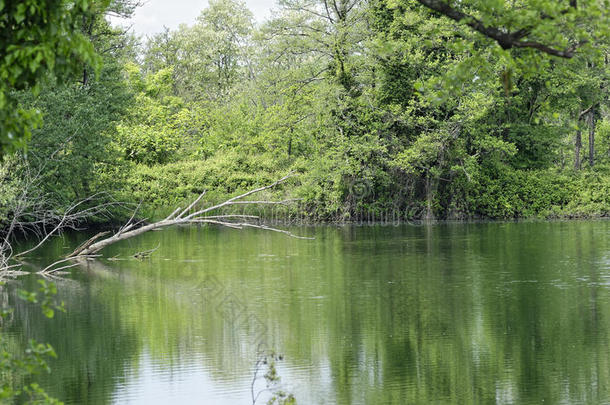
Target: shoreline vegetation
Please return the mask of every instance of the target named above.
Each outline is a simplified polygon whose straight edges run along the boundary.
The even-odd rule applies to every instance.
[[[293,198],[297,200],[289,205],[266,207],[250,207],[225,212],[257,215],[273,223],[308,224],[375,222],[391,222],[393,217],[402,222],[419,221],[437,222],[454,221],[551,220],[588,219],[606,218],[610,216],[610,168],[597,167],[595,171],[583,171],[576,173],[569,171],[549,173],[536,171],[525,171],[514,173],[512,178],[488,183],[486,189],[476,196],[475,204],[463,210],[441,207],[437,200],[430,211],[426,200],[420,199],[395,205],[393,201],[389,202],[370,200],[368,194],[375,191],[369,189],[357,191],[356,204],[340,208],[333,212],[327,212],[328,205],[303,198],[307,185],[302,184],[287,186],[289,190],[270,193],[273,198]],[[185,203],[189,199],[181,199],[182,189],[192,187],[192,183],[179,184],[175,182],[170,186],[160,185],[155,178],[148,183],[141,181],[142,201],[150,201],[156,194],[165,194],[167,200],[176,202],[172,205],[152,203],[145,207],[147,218],[158,219],[170,213],[174,207]],[[232,193],[223,194],[223,190],[208,191],[208,203],[213,204],[246,190],[241,189]],[[158,167],[159,172],[163,175],[163,168]],[[206,187],[202,184],[197,189]],[[364,185],[369,188],[370,183]]]
[[[15,6],[0,12],[24,32],[43,21],[59,30],[59,37],[41,34],[39,46],[20,50],[18,40],[4,51],[11,64],[0,66],[9,80],[1,90],[3,110],[13,108],[17,115],[3,117],[0,174],[0,228],[3,238],[3,264],[13,253],[9,243],[20,235],[34,236],[42,243],[62,231],[102,227],[118,229],[130,220],[156,222],[203,193],[209,206],[269,184],[289,173],[294,175],[280,187],[262,190],[257,199],[293,203],[221,207],[218,215],[258,216],[261,224],[378,223],[536,219],[604,218],[610,216],[610,116],[609,111],[610,33],[608,12],[600,2],[560,5],[550,1],[529,5],[527,10],[514,10],[502,1],[491,11],[485,1],[447,8],[431,1],[343,1],[329,8],[327,3],[308,0],[283,0],[272,18],[259,24],[240,0],[212,0],[193,24],[142,38],[109,22],[109,16],[130,18],[141,3],[135,0],[114,0],[94,5],[82,0],[71,16],[63,13],[61,4],[46,18],[36,6],[26,10]],[[78,48],[71,49],[61,31],[72,32]]]

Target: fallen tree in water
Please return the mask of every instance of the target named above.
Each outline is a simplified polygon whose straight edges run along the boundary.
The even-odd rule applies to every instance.
[[[134,222],[135,212],[130,221],[111,236],[103,238],[109,232],[102,232],[87,241],[70,254],[69,257],[87,256],[94,255],[106,247],[120,241],[157,229],[170,226],[192,224],[210,224],[239,229],[250,227],[285,233],[293,237],[298,237],[290,232],[250,222],[248,220],[259,219],[255,216],[230,214],[226,215],[211,215],[209,214],[228,206],[242,204],[285,204],[295,200],[271,201],[252,201],[243,199],[249,196],[274,187],[286,181],[292,175],[288,175],[273,183],[247,192],[210,207],[197,209],[197,206],[205,195],[205,190],[185,208],[178,208],[163,220],[143,225],[141,220]]]
[[[64,258],[39,271],[40,274],[52,274],[77,265],[84,260],[100,257],[99,252],[111,245],[120,241],[135,237],[144,233],[166,227],[179,225],[202,224],[216,225],[235,229],[254,228],[283,233],[291,237],[306,239],[311,239],[292,234],[291,232],[254,222],[260,217],[251,215],[225,214],[215,214],[227,206],[260,204],[267,205],[287,204],[296,200],[292,199],[278,201],[266,200],[246,200],[245,198],[277,186],[287,180],[293,175],[289,174],[271,184],[254,189],[229,199],[221,203],[206,207],[200,205],[205,194],[205,190],[185,208],[179,207],[164,219],[150,223],[145,223],[146,220],[136,220],[138,206],[127,223],[114,233],[107,231],[101,232],[86,241]],[[29,249],[26,253],[30,253],[33,249]],[[43,244],[39,243],[36,248]],[[18,253],[15,257],[22,255]]]

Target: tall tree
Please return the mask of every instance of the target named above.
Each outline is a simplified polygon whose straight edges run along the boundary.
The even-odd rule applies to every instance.
[[[253,15],[240,0],[211,0],[208,8],[204,9],[193,26],[181,25],[177,31],[157,34],[148,41],[144,58],[146,69],[155,72],[164,68],[173,67],[176,94],[188,100],[209,100],[222,99],[239,80],[248,77],[247,58],[253,26]]]

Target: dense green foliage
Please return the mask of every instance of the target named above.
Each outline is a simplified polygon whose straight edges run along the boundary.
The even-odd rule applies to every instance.
[[[493,40],[504,49],[518,48],[531,50],[563,58],[571,58],[578,52],[582,52],[584,47],[589,47],[589,51],[593,49],[609,35],[607,8],[610,4],[608,1],[586,0],[553,1],[545,0],[522,1],[486,0],[466,0],[455,4],[441,0],[416,0],[421,4],[459,23],[467,26]]]
[[[120,143],[133,170],[126,175],[129,192],[154,206],[173,205],[204,188],[221,195],[249,188],[294,169],[301,174],[293,194],[305,200],[299,209],[318,220],[400,217],[405,218],[492,218],[590,216],[607,215],[610,207],[604,191],[608,186],[608,137],[605,111],[607,100],[607,33],[600,23],[608,18],[601,2],[590,2],[564,12],[565,5],[545,1],[530,5],[532,10],[512,10],[506,2],[464,4],[464,10],[479,15],[486,26],[528,28],[528,33],[519,40],[557,47],[575,43],[572,57],[555,57],[535,47],[498,46],[474,29],[428,10],[414,1],[361,3],[344,1],[329,9],[314,1],[282,1],[278,15],[261,26],[253,28],[248,14],[234,13],[244,6],[230,1],[212,3],[194,26],[161,33],[148,41],[139,73],[130,64],[130,76],[141,100],[120,127]],[[214,46],[207,46],[212,25],[219,34]],[[583,142],[582,131],[592,134]],[[587,15],[590,25],[582,26]]]
[[[40,118],[36,109],[26,109],[16,101],[14,91],[24,89],[37,91],[42,78],[50,73],[59,76],[65,76],[82,69],[83,64],[96,65],[99,58],[96,54],[90,41],[79,29],[80,19],[94,11],[90,9],[104,7],[104,1],[94,4],[89,0],[1,0],[0,5],[0,152],[10,151],[16,146],[23,146],[29,137],[33,127],[40,124]]]
[[[198,17],[195,24],[164,31],[141,42],[107,24],[103,13],[94,13],[82,29],[104,61],[102,70],[82,74],[63,84],[48,80],[36,98],[29,93],[14,93],[22,108],[41,111],[45,124],[33,132],[25,167],[44,172],[43,188],[58,211],[68,203],[102,191],[117,200],[143,204],[144,211],[154,216],[206,190],[211,201],[269,182],[291,171],[298,173],[290,187],[278,191],[303,200],[299,206],[281,209],[280,215],[304,215],[310,220],[407,219],[442,219],[606,216],[610,211],[610,122],[608,118],[608,12],[604,1],[569,2],[535,1],[518,8],[512,2],[462,1],[458,9],[437,8],[439,1],[377,0],[368,3],[346,0],[331,5],[313,0],[282,0],[273,18],[257,26],[244,3],[234,0],[215,0]],[[132,7],[133,2],[112,2],[111,7]],[[6,176],[7,191],[19,175]]]

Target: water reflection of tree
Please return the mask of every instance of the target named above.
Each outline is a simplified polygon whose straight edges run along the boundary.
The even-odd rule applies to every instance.
[[[66,306],[78,311],[72,321],[60,324],[42,336],[56,345],[53,337],[62,336],[60,357],[73,346],[79,354],[68,360],[74,376],[69,376],[80,388],[70,396],[88,395],[83,367],[93,368],[98,376],[112,380],[111,373],[121,374],[121,363],[134,367],[134,358],[144,345],[157,362],[170,369],[184,361],[205,362],[213,378],[238,384],[248,379],[256,349],[254,340],[244,325],[226,319],[217,307],[219,303],[208,300],[198,287],[205,278],[213,274],[227,290],[241,299],[247,312],[266,320],[270,345],[286,355],[285,379],[298,375],[302,396],[314,391],[331,403],[483,403],[499,401],[524,403],[601,402],[610,396],[609,329],[607,271],[599,262],[609,240],[607,223],[549,224],[479,224],[432,227],[335,229],[320,228],[316,241],[303,242],[258,232],[231,233],[214,230],[179,229],[143,237],[123,248],[119,245],[110,256],[156,245],[160,238],[162,249],[149,261],[117,261],[91,270],[95,276],[71,294]],[[106,350],[114,350],[118,365],[104,364]],[[54,380],[59,387],[68,370]],[[90,346],[86,340],[99,333]]]
[[[79,403],[109,403],[117,385],[121,382],[127,370],[137,364],[134,360],[139,351],[139,343],[136,332],[125,328],[120,319],[121,315],[112,301],[102,301],[94,285],[80,283],[70,280],[58,280],[58,298],[64,301],[69,312],[56,314],[55,318],[50,320],[43,317],[39,308],[25,304],[19,300],[14,301],[15,313],[15,322],[13,327],[23,331],[23,340],[32,338],[50,343],[58,354],[58,359],[49,361],[52,373],[37,375],[36,380],[53,396],[62,400],[75,401]],[[26,284],[34,281],[27,279]],[[27,284],[24,288],[32,288]]]

